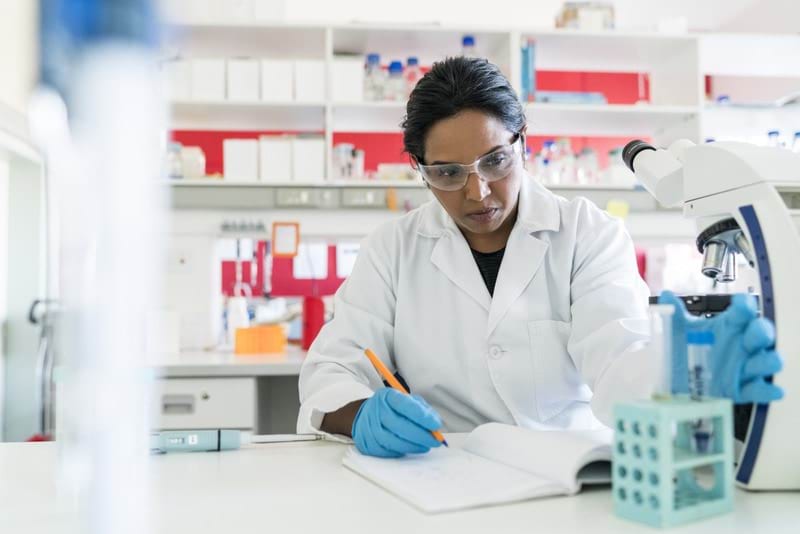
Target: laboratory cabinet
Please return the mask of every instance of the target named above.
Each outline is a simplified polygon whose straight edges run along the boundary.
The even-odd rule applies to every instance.
[[[273,434],[294,433],[299,409],[299,399],[296,374],[292,375],[219,377],[215,376],[179,377],[163,377],[156,380],[152,392],[153,407],[152,428],[164,430],[197,429],[238,429],[250,431],[256,434]]]
[[[157,380],[154,385],[155,405],[157,413],[152,420],[156,429],[197,429],[236,428],[246,430],[254,430],[256,426],[256,378],[237,377],[239,378],[173,378]]]

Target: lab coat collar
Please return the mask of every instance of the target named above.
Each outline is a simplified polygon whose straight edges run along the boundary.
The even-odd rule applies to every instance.
[[[465,239],[455,223],[436,199],[424,207],[418,230],[420,235],[438,239],[431,255],[431,261],[457,286],[467,293],[489,313],[488,337],[492,332],[513,303],[521,294],[541,265],[548,246],[546,242],[534,236],[535,232],[551,230],[556,232],[560,227],[560,214],[558,202],[555,196],[526,175],[523,180],[519,199],[517,220],[508,241],[493,298],[488,291]]]
[[[560,213],[558,201],[555,195],[536,182],[533,178],[526,175],[520,191],[518,219],[509,237],[491,303],[487,329],[487,340],[516,300],[521,296],[530,282],[541,266],[549,246],[549,240],[540,239],[535,233],[543,231],[558,231],[560,227]]]

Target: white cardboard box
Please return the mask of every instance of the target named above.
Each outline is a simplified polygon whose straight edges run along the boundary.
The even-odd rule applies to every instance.
[[[242,101],[249,102],[258,101],[260,96],[259,85],[260,81],[259,70],[259,61],[252,59],[229,59],[227,63],[227,99],[233,101]]]
[[[297,181],[308,182],[315,182],[324,181],[325,177],[325,146],[324,139],[316,137],[312,138],[308,138],[298,137],[293,140],[292,153],[293,179]]]
[[[162,63],[162,73],[164,77],[164,91],[165,97],[172,101],[182,101],[189,100],[191,95],[191,65],[189,61],[178,59],[172,59]]]
[[[259,140],[260,157],[259,158],[260,180],[267,182],[282,182],[292,180],[292,137],[288,136],[262,136]]]
[[[221,59],[195,59],[191,61],[191,97],[193,100],[214,101],[220,101],[225,99],[226,72],[225,60]]]
[[[325,101],[325,68],[324,61],[320,60],[296,60],[294,63],[294,96],[295,101],[316,103]]]
[[[265,59],[261,61],[261,100],[269,102],[287,102],[293,100],[294,86],[294,67],[292,61]]]
[[[259,176],[258,169],[258,139],[225,139],[223,142],[223,165],[224,179],[232,181],[257,181]]]
[[[362,58],[335,58],[332,63],[331,72],[331,97],[334,102],[359,102],[364,100],[364,63]]]

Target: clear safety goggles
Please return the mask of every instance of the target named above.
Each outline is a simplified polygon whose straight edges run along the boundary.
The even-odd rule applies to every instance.
[[[466,184],[469,176],[474,173],[487,182],[499,181],[505,178],[521,163],[520,150],[522,143],[518,143],[522,135],[518,133],[508,146],[502,147],[478,159],[469,165],[454,163],[427,165],[418,164],[418,169],[423,178],[431,187],[444,191],[456,191],[462,189]]]

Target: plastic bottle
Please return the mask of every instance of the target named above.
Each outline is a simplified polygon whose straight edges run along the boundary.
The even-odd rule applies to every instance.
[[[767,134],[767,146],[772,147],[781,147],[780,136],[780,130],[770,130]]]
[[[183,165],[181,155],[182,146],[181,143],[172,142],[168,144],[165,164],[167,176],[172,179],[178,179],[183,178]]]
[[[800,153],[800,131],[796,131],[794,134],[793,138],[792,151],[796,153]]]
[[[380,61],[380,55],[375,53],[369,53],[367,57],[365,68],[364,87],[364,95],[366,100],[371,101],[377,101],[384,99],[384,74],[381,68]]]
[[[557,149],[554,140],[545,140],[540,154],[540,158],[542,163],[541,167],[540,176],[541,182],[548,185],[558,183],[558,176],[553,176],[554,168],[554,159],[558,160]]]
[[[462,56],[467,57],[478,57],[475,44],[475,37],[472,35],[464,35],[462,38]]]
[[[582,149],[577,158],[576,165],[576,183],[582,185],[590,185],[599,183],[599,165],[596,152],[591,147],[586,147]]]
[[[709,331],[692,331],[687,333],[687,340],[690,399],[695,400],[701,400],[709,395],[709,388],[712,378],[710,364],[710,354],[714,341],[714,334]],[[695,453],[703,454],[711,451],[711,442],[713,435],[713,427],[711,419],[699,419],[691,423],[692,431],[692,448]]]
[[[384,99],[400,101],[405,100],[406,94],[406,82],[403,75],[403,67],[401,61],[392,61],[389,66],[389,74],[384,93]]]
[[[549,160],[546,158],[542,158],[537,166],[538,177],[540,181],[543,185],[548,185],[549,175]]]
[[[352,153],[352,160],[353,162],[351,171],[352,177],[357,178],[363,178],[365,173],[365,151],[361,149],[354,149]]]
[[[407,66],[404,75],[406,86],[406,98],[410,95],[419,80],[423,76],[419,67],[419,62],[417,57],[412,56],[407,58]]]
[[[561,160],[559,183],[563,185],[574,185],[576,182],[576,158],[571,146],[571,141],[567,138],[560,138],[557,142],[558,150]]]

